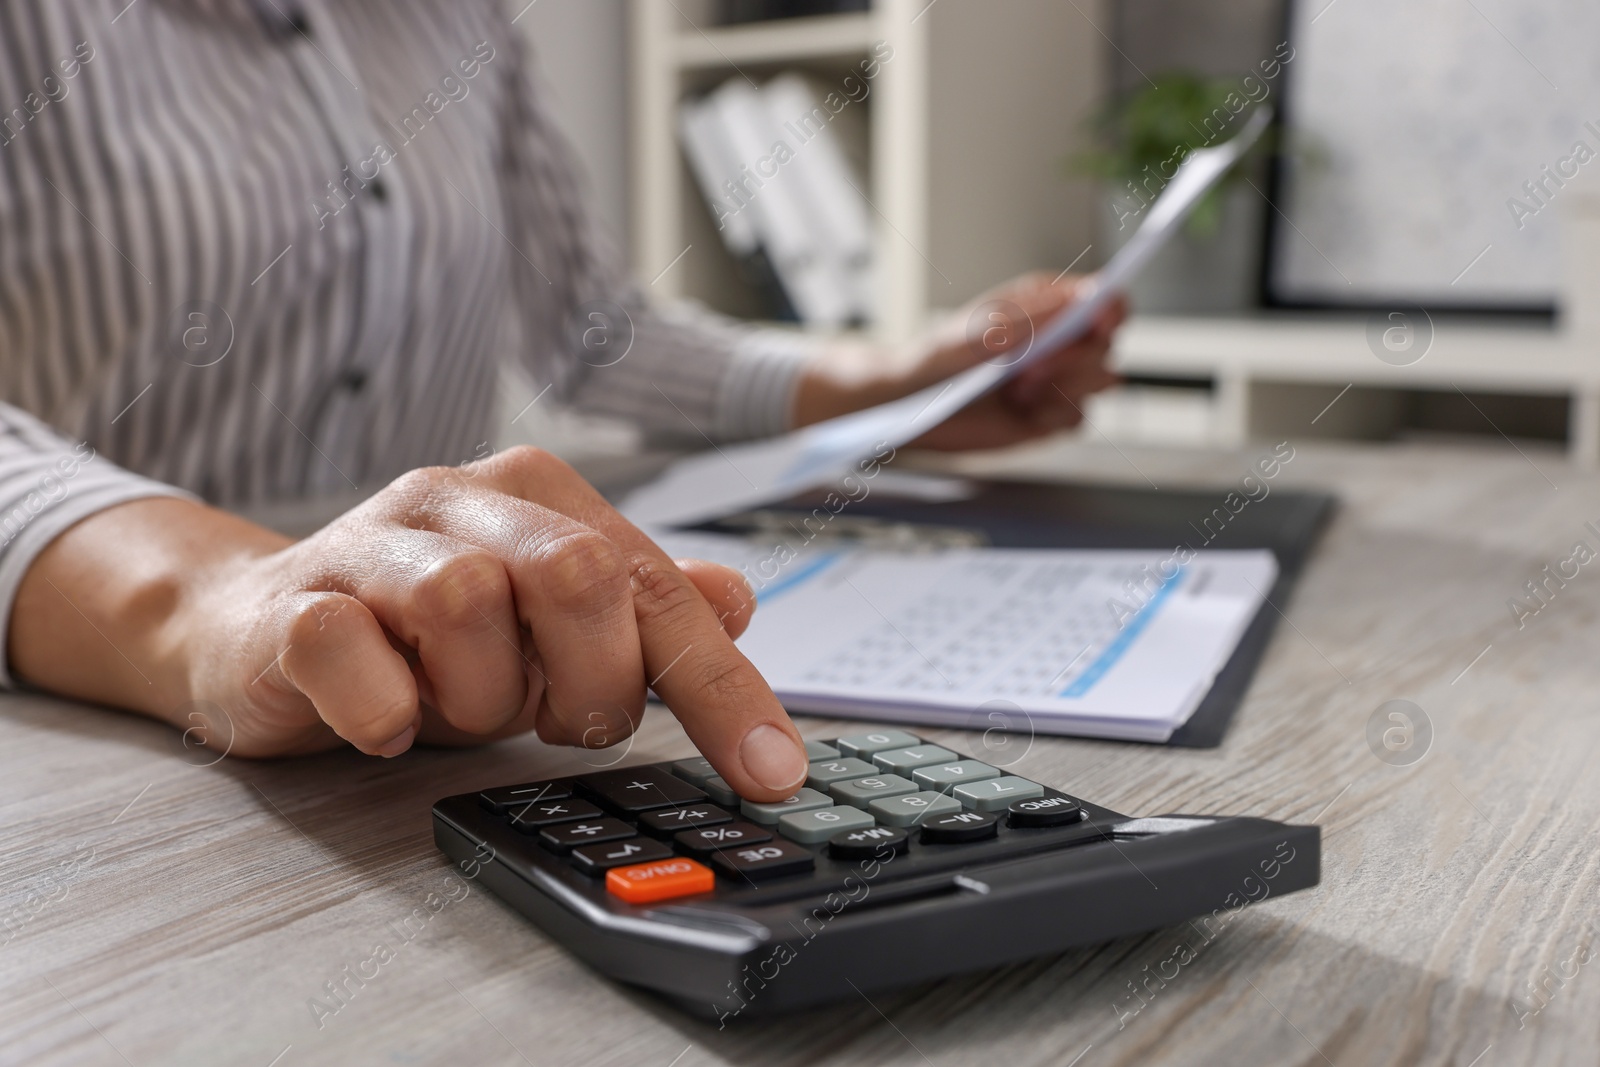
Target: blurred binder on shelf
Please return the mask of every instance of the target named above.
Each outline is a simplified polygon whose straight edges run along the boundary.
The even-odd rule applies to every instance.
[[[724,207],[724,195],[735,187],[739,168],[738,158],[730,139],[726,136],[716,104],[709,100],[685,101],[679,111],[679,136],[691,170],[715,217],[723,243],[735,260],[741,277],[760,294],[772,318],[782,321],[798,321],[800,317],[775,271],[755,227],[753,214]]]
[[[729,251],[740,258],[757,253],[759,241],[751,215],[740,211],[731,211],[722,206],[725,184],[734,182],[740,166],[731,140],[724,135],[716,103],[710,100],[684,102],[680,110],[679,125],[680,138],[691,168],[716,216],[722,238]]]
[[[680,108],[679,133],[692,170],[728,249],[753,280],[771,277],[798,320],[809,326],[833,330],[870,319],[871,234],[865,199],[829,124],[833,118],[800,76],[784,74],[759,90],[743,78],[733,78],[703,98],[685,102]]]
[[[841,287],[848,307],[847,322],[860,323],[869,320],[871,309],[872,232],[866,200],[832,128],[833,114],[821,105],[821,96],[802,76],[788,72],[769,81],[762,90],[769,116],[781,137],[794,137],[796,153],[788,168],[775,179],[791,186],[804,211],[817,229],[818,253],[835,285]]]

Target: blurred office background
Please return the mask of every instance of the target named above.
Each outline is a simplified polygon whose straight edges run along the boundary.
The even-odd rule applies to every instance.
[[[1592,248],[1600,249],[1600,211],[1584,177],[1544,179],[1582,140],[1600,150],[1580,120],[1600,115],[1572,22],[1600,23],[1569,0],[1486,0],[1458,11],[1429,3],[1398,12],[1381,0],[602,0],[512,0],[589,178],[595,209],[653,300],[694,300],[720,313],[817,332],[857,331],[892,341],[909,335],[1003,279],[1025,270],[1093,269],[1114,252],[1136,218],[1138,175],[1175,128],[1197,130],[1191,144],[1217,139],[1214,121],[1243,98],[1289,108],[1290,120],[1139,281],[1116,359],[1129,384],[1094,400],[1082,440],[1227,447],[1280,433],[1371,440],[1429,437],[1524,441],[1592,462],[1600,455],[1600,381],[1590,357]],[[630,434],[534,404],[527,383],[507,381],[506,440],[534,440],[574,454],[629,449]],[[766,161],[750,147],[781,138],[795,157]]]

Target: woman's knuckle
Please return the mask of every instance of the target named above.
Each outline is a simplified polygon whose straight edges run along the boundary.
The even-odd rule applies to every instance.
[[[509,447],[496,454],[509,462],[524,463],[543,463],[554,456],[546,450],[533,445],[520,444]]]
[[[630,578],[639,612],[645,621],[654,621],[689,610],[701,598],[687,578],[678,570],[646,556],[635,561],[631,567]]]
[[[584,531],[567,535],[546,546],[542,553],[544,565],[541,576],[547,595],[558,606],[570,609],[592,609],[620,596],[625,588],[627,573],[622,554],[615,544],[598,532]]]
[[[415,592],[419,608],[436,624],[451,629],[479,624],[490,617],[509,597],[509,581],[501,562],[486,552],[470,552],[444,557],[431,564],[422,575]]]
[[[395,697],[375,693],[367,696],[349,708],[341,718],[343,724],[340,733],[350,742],[359,746],[370,747],[385,744],[396,736],[415,716],[415,708],[408,702]]]
[[[528,445],[516,445],[498,452],[492,459],[497,463],[501,463],[521,473],[537,476],[546,476],[569,468],[567,464],[552,453],[539,447]]]
[[[351,641],[350,624],[355,621],[353,604],[342,596],[322,595],[300,599],[293,605],[286,629],[289,648],[330,644],[341,646]]]
[[[445,483],[451,474],[449,468],[439,467],[420,467],[407,471],[396,478],[387,486],[390,491],[408,498],[426,494],[435,491]]]

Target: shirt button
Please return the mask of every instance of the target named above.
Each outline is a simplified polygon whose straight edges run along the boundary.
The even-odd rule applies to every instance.
[[[385,202],[388,196],[386,187],[381,180],[375,179],[369,184],[368,189],[369,194],[374,201],[381,203]]]
[[[367,382],[367,375],[365,371],[354,368],[343,373],[340,378],[340,385],[350,392],[357,393],[363,390]]]
[[[295,11],[288,15],[288,25],[293,32],[306,37],[310,37],[311,25],[306,15],[300,11]]]

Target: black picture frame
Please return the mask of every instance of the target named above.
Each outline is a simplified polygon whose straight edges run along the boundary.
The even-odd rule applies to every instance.
[[[1273,149],[1266,168],[1266,216],[1263,224],[1258,297],[1262,309],[1273,311],[1368,314],[1419,305],[1414,295],[1396,294],[1393,301],[1312,299],[1287,294],[1279,289],[1279,249],[1283,232],[1290,227],[1282,205],[1286,202],[1290,171],[1284,147],[1293,143],[1296,83],[1301,76],[1293,63],[1285,66],[1269,135]],[[1432,300],[1423,303],[1430,315],[1465,317],[1488,317],[1553,324],[1559,308],[1555,302],[1500,302]],[[1303,42],[1295,41],[1296,12],[1299,6],[1326,5],[1330,0],[1284,0],[1281,9],[1281,37],[1297,50]]]

